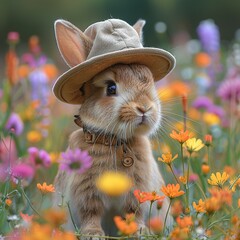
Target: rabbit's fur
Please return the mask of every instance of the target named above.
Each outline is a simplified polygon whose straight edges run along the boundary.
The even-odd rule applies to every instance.
[[[109,146],[99,143],[87,143],[85,140],[83,129],[81,128],[71,134],[69,141],[69,149],[79,148],[83,150],[87,150],[93,159],[93,163],[90,169],[82,174],[78,174],[59,171],[55,180],[57,203],[61,202],[61,195],[64,195],[64,201],[69,201],[70,207],[73,214],[74,221],[81,230],[81,234],[98,235],[112,234],[113,219],[109,220],[108,215],[119,214],[123,216],[127,213],[136,212],[136,220],[140,228],[145,228],[146,213],[150,210],[147,203],[141,204],[141,208],[137,211],[138,204],[136,199],[133,194],[133,189],[138,189],[142,191],[159,191],[164,182],[152,153],[150,141],[148,136],[154,134],[160,126],[161,120],[161,107],[151,71],[146,66],[134,64],[117,64],[105,70],[86,83],[82,89],[84,99],[79,111],[80,118],[84,127],[91,131],[96,132],[101,135],[110,135],[125,142],[128,150],[134,158],[134,162],[132,166],[128,167],[124,167],[121,162],[122,157],[121,146]],[[124,172],[132,179],[133,185],[131,191],[117,198],[112,198],[102,193],[96,188],[95,181],[106,170],[111,170]],[[116,83],[116,94],[108,97],[106,93],[109,81]],[[164,220],[168,204],[167,198],[165,199],[160,214],[161,219]],[[70,217],[67,225],[71,225]]]

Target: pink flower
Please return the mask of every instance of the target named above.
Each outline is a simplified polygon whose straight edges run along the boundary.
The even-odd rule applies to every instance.
[[[34,168],[29,165],[24,163],[21,163],[17,165],[12,167],[12,176],[16,178],[25,179],[32,179],[35,173],[35,172]]]
[[[2,164],[6,164],[10,165],[10,163],[13,164],[17,159],[17,153],[15,143],[10,137],[6,137],[8,138],[0,139],[0,162],[4,163]]]
[[[29,155],[29,159],[34,165],[38,167],[39,166],[49,167],[51,163],[51,159],[50,156],[45,150],[39,149],[35,147],[30,147],[28,150]]]
[[[69,150],[66,152],[61,154],[63,159],[60,163],[60,169],[63,170],[70,172],[74,172],[81,173],[85,172],[87,169],[91,167],[92,163],[92,159],[90,155],[89,155],[87,151],[83,151],[79,149],[74,149],[76,150]]]
[[[9,32],[7,38],[8,41],[12,43],[17,43],[19,40],[19,33],[17,32]]]

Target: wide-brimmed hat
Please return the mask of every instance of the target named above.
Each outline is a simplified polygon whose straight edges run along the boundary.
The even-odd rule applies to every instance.
[[[141,40],[141,31],[145,21],[138,21],[133,27],[124,21],[117,19],[110,19],[105,21],[95,23],[90,26],[83,32],[71,23],[63,20],[59,20],[55,22],[55,30],[58,47],[63,58],[70,67],[70,70],[64,73],[58,78],[53,87],[53,92],[58,99],[64,102],[72,104],[82,104],[83,98],[81,88],[84,83],[92,79],[97,74],[109,67],[118,63],[127,64],[142,64],[147,66],[152,72],[154,80],[157,81],[166,76],[175,66],[175,58],[168,52],[162,49],[157,48],[143,47]]]

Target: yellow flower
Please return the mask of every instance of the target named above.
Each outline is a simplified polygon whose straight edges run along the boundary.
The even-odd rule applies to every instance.
[[[211,126],[214,125],[219,125],[220,123],[220,119],[216,114],[205,112],[203,115],[203,121],[207,123],[207,124]]]
[[[96,184],[97,188],[101,191],[108,195],[113,196],[118,196],[123,194],[129,191],[132,186],[132,182],[130,178],[126,175],[123,173],[111,171],[109,171],[104,173],[97,179]]]
[[[193,202],[193,206],[197,213],[202,213],[206,212],[205,207],[205,202],[201,199],[200,198],[198,204],[195,202]]]
[[[52,163],[58,163],[59,158],[60,154],[55,152],[51,152],[50,154],[50,158]]]
[[[168,153],[164,154],[162,154],[162,158],[158,157],[158,160],[163,162],[169,165],[178,157],[178,154],[176,154],[173,158],[172,155],[169,151]]]
[[[171,199],[182,195],[185,193],[184,191],[180,190],[180,186],[179,184],[173,185],[175,184],[169,184],[166,186],[162,186],[161,190],[165,195]]]
[[[183,145],[187,150],[190,153],[199,151],[200,149],[204,147],[204,144],[201,139],[191,138],[187,140]]]
[[[28,132],[27,137],[28,142],[32,143],[36,143],[42,140],[42,136],[40,132],[36,131],[33,130],[33,131]]]
[[[234,179],[229,181],[230,183],[231,189],[234,193],[236,190],[237,185],[239,188],[240,186],[240,178],[236,178]]]
[[[225,171],[224,173],[223,171],[222,176],[220,172],[215,173],[217,174],[212,173],[210,177],[210,179],[208,179],[208,183],[211,185],[222,187],[224,183],[228,180],[229,176]]]
[[[181,183],[186,184],[187,182],[187,177],[183,176],[180,176],[179,179]]]
[[[55,189],[53,185],[52,184],[48,185],[47,185],[45,181],[42,185],[39,183],[38,182],[37,187],[43,194],[55,192]]]

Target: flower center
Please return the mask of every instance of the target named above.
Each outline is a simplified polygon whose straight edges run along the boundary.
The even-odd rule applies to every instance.
[[[79,169],[81,167],[81,163],[79,162],[73,162],[69,165],[70,169]]]

